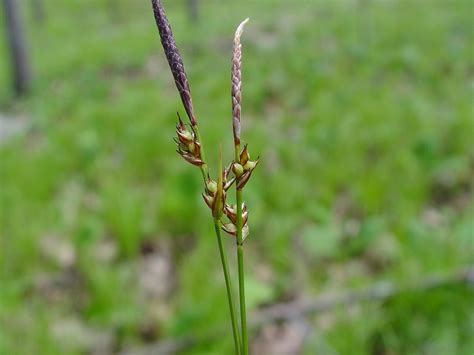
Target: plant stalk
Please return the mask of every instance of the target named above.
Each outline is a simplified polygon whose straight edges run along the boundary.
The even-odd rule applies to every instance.
[[[242,339],[242,355],[248,355],[248,345],[247,324],[246,313],[245,292],[244,269],[244,258],[243,241],[242,230],[243,226],[242,215],[242,190],[236,188],[236,197],[237,219],[237,256],[238,268],[239,290],[240,311]],[[240,148],[240,144],[235,144],[235,161],[239,161]]]
[[[230,276],[226,253],[223,245],[221,233],[221,222],[219,218],[214,218],[214,226],[219,247],[224,276],[227,290],[227,294],[231,319],[233,333],[234,339],[235,351],[237,355],[241,355],[241,342],[238,327],[237,320],[234,303],[232,288],[231,280]]]
[[[221,222],[220,218],[213,218],[214,222],[214,227],[217,239],[225,281],[231,319],[235,350],[236,355],[241,355],[241,341],[238,326],[232,287],[228,264],[226,251],[223,245],[221,233]],[[205,185],[209,176],[209,171],[201,137],[198,125],[191,126],[192,127],[196,135],[197,140],[201,143],[201,160],[205,162],[200,168]]]
[[[207,164],[206,156],[204,150],[202,141],[199,129],[197,124],[193,126],[192,127],[196,135],[196,137],[198,141],[201,145],[201,160],[205,162],[204,163],[200,168],[205,185],[206,183],[208,178],[209,172]]]

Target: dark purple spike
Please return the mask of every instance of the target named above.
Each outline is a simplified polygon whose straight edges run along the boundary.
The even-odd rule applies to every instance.
[[[190,89],[184,65],[173,35],[172,30],[163,7],[160,0],[151,0],[155,19],[160,35],[162,45],[175,81],[175,83],[181,97],[183,104],[192,126],[196,126],[196,121],[194,113]]]

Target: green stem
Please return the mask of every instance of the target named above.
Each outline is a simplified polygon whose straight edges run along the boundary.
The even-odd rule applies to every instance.
[[[240,347],[240,339],[233,297],[231,281],[227,259],[226,253],[223,244],[221,234],[221,222],[219,218],[214,218],[214,225],[220,253],[222,264],[225,281],[227,290],[227,294],[231,318],[235,349],[236,354],[239,355],[241,354]]]
[[[237,219],[237,255],[238,269],[239,289],[240,311],[241,322],[242,340],[242,355],[248,355],[248,339],[247,330],[246,307],[245,298],[244,263],[243,239],[242,232],[243,225],[242,216],[242,190],[236,188],[236,197]],[[235,144],[235,161],[239,162],[240,144]]]
[[[214,225],[220,253],[222,265],[226,286],[230,313],[233,332],[234,342],[236,355],[241,355],[241,345],[240,334],[238,330],[238,326],[232,290],[231,280],[229,270],[226,253],[222,242],[221,231],[221,222],[219,218],[214,218]],[[198,126],[194,124],[193,129],[196,135],[197,140],[201,143],[201,160],[205,162],[200,168],[205,185],[209,176],[209,170],[206,162],[207,162],[200,132]]]
[[[233,332],[234,342],[236,355],[241,355],[241,345],[240,334],[238,330],[238,326],[236,313],[234,303],[231,281],[227,259],[227,256],[222,242],[221,231],[221,222],[219,218],[214,218],[214,226],[218,243],[222,265],[226,286],[230,313]],[[209,171],[206,158],[201,136],[198,126],[194,125],[192,127],[196,135],[197,140],[201,143],[201,160],[205,162],[200,168],[204,183],[206,184],[209,177]]]
[[[196,137],[198,141],[201,145],[201,160],[205,162],[204,163],[200,168],[204,182],[205,183],[206,183],[208,178],[209,172],[208,167],[206,162],[207,162],[201,137],[198,126],[196,125],[192,127],[196,135]]]

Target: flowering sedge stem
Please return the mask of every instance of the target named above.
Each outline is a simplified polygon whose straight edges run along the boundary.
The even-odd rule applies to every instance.
[[[247,327],[246,312],[245,295],[244,272],[243,235],[242,234],[243,223],[242,222],[242,190],[236,188],[236,197],[237,219],[237,255],[238,269],[239,289],[240,311],[241,322],[242,340],[242,355],[248,355],[248,344]],[[240,144],[235,144],[235,160],[239,161],[240,148]]]
[[[222,262],[232,323],[236,354],[248,355],[245,304],[245,298],[243,272],[242,201],[242,192],[237,188],[237,209],[238,213],[236,221],[238,254],[239,284],[239,289],[241,313],[243,346],[241,345],[236,314],[233,301],[231,283],[227,259],[220,232],[222,226],[220,219],[223,214],[225,205],[224,174],[227,176],[228,170],[223,174],[222,169],[221,149],[219,153],[219,167],[217,187],[215,182],[210,179],[201,137],[197,124],[192,101],[191,92],[183,61],[176,44],[173,33],[164,9],[160,0],[151,0],[153,12],[163,48],[174,80],[194,133],[193,135],[188,131],[178,114],[179,122],[177,126],[177,138],[178,152],[187,162],[200,167],[205,186],[205,192],[203,196],[207,205],[211,208]],[[240,70],[241,52],[240,37],[244,26],[248,18],[237,29],[234,41],[234,47],[232,83],[234,137],[236,152],[236,162],[238,162],[240,146],[240,126],[240,89],[241,75]],[[243,184],[249,179],[250,170]]]
[[[221,222],[219,218],[214,218],[214,226],[219,248],[222,264],[226,286],[230,313],[231,317],[232,327],[234,339],[235,351],[237,355],[241,355],[240,344],[240,337],[238,329],[237,319],[235,309],[233,297],[231,281],[227,259],[226,253],[223,244],[221,234]]]

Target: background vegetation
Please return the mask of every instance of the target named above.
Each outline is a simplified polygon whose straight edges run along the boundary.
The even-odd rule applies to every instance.
[[[186,64],[198,117],[210,161],[215,163],[218,143],[223,142],[224,157],[232,158],[230,95],[230,54],[234,27],[247,15],[252,18],[244,36],[243,137],[263,159],[246,191],[251,233],[246,245],[248,302],[251,314],[261,307],[341,289],[364,288],[376,281],[415,282],[434,272],[447,273],[474,262],[472,189],[474,169],[473,132],[473,48],[472,1],[451,1],[202,1],[198,24],[189,20],[184,1],[164,1]],[[224,287],[209,211],[200,198],[200,175],[177,156],[172,139],[179,101],[160,44],[149,1],[115,1],[117,8],[111,11],[106,1],[81,0],[65,1],[45,0],[45,22],[32,22],[27,2],[22,2],[35,78],[33,90],[27,98],[16,100],[10,90],[10,72],[6,45],[0,41],[0,110],[3,122],[22,122],[22,133],[0,140],[0,276],[0,354],[64,354],[129,352],[164,338],[204,334],[216,327],[229,327],[224,336],[181,351],[186,354],[227,354],[233,349]],[[274,344],[290,346],[288,353],[317,354],[470,354],[474,345],[474,310],[472,285],[448,285],[429,292],[405,292],[382,302],[367,302],[279,325],[269,325],[252,334],[254,354],[272,353]],[[303,323],[306,337],[296,337]],[[228,238],[229,254],[234,242]]]

